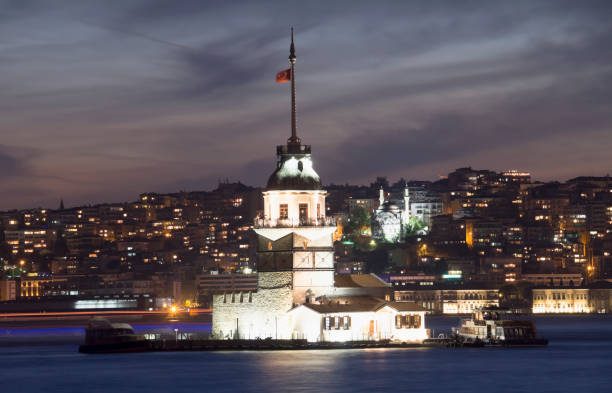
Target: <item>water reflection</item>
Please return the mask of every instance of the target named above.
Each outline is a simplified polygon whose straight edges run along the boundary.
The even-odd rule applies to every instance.
[[[11,377],[3,380],[2,391],[39,392],[87,391],[92,392],[155,392],[159,391],[202,392],[376,392],[380,391],[471,392],[484,389],[499,392],[534,391],[573,392],[609,391],[610,378],[608,372],[612,350],[612,318],[608,316],[557,316],[535,318],[540,332],[552,341],[547,348],[515,349],[448,349],[426,348],[348,350],[234,352],[183,352],[93,356],[77,354],[75,345],[49,347],[29,346],[0,348],[0,370]],[[455,318],[434,318],[431,322],[440,328],[455,326]]]

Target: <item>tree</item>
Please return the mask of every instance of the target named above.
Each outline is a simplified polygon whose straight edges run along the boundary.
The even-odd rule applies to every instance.
[[[409,219],[408,223],[404,225],[404,235],[405,237],[414,236],[419,234],[423,231],[426,226],[425,223],[415,216],[411,216]]]
[[[355,207],[352,211],[349,217],[348,222],[346,226],[346,233],[354,237],[363,236],[371,226],[371,218],[369,214],[365,208],[361,207]]]

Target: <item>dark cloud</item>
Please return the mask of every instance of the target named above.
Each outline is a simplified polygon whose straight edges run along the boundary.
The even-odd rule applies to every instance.
[[[20,161],[8,153],[6,147],[0,145],[0,180],[18,175],[23,169]]]
[[[610,172],[612,63],[610,18],[612,3],[608,1],[415,1],[287,1],[237,2],[136,0],[107,4],[99,1],[69,0],[56,2],[0,1],[0,116],[0,169],[2,209],[49,203],[53,208],[61,196],[72,204],[133,199],[139,191],[169,191],[210,188],[225,177],[262,186],[274,167],[274,146],[284,142],[289,133],[288,86],[274,84],[274,74],[287,66],[289,24],[296,25],[299,132],[304,142],[312,144],[316,167],[325,182],[366,182],[376,175],[428,179],[469,164],[498,170],[520,166],[545,179]]]

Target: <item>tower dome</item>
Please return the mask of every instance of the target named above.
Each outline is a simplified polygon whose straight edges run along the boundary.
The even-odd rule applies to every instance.
[[[278,160],[276,169],[269,178],[267,185],[267,190],[319,190],[322,188],[320,179],[313,167],[310,152],[310,146],[306,145],[282,145],[277,147]]]

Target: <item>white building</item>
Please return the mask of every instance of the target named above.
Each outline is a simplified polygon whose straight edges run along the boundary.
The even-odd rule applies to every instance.
[[[541,288],[532,290],[532,298],[533,302],[532,313],[590,313],[591,309],[589,301],[589,289],[585,288]]]
[[[326,191],[322,190],[320,179],[312,164],[310,146],[301,144],[296,132],[294,57],[293,40],[290,54],[292,94],[292,133],[286,144],[277,147],[277,168],[269,178],[264,195],[264,215],[256,219],[254,230],[258,237],[257,267],[258,273],[257,290],[218,293],[213,296],[213,335],[219,338],[253,339],[257,338],[325,340],[376,339],[420,340],[425,337],[424,310],[416,305],[397,304],[388,300],[359,296],[340,296],[348,293],[358,294],[357,287],[368,295],[368,288],[359,285],[349,288],[335,285],[334,278],[333,234],[336,229],[335,222],[325,216]],[[378,281],[373,285],[378,291],[381,285]]]
[[[304,339],[311,341],[339,341],[388,340],[403,342],[419,342],[429,337],[424,322],[426,310],[412,302],[389,302],[366,296],[363,297],[353,297],[349,299],[340,298],[317,304],[304,304],[296,307],[289,312],[291,323],[293,327],[293,338]]]

